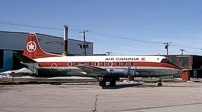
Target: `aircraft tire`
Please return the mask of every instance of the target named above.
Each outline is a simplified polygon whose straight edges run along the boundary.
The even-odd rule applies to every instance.
[[[106,82],[104,81],[100,81],[99,84],[99,86],[106,86]]]
[[[162,83],[160,82],[159,81],[158,86],[162,86]]]
[[[112,79],[110,82],[110,85],[115,86],[116,84],[116,80]]]

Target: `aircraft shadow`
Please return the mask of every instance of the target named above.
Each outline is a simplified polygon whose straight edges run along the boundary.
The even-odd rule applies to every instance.
[[[102,87],[102,89],[118,89],[130,87],[143,88],[151,88],[158,87],[157,84],[153,85],[155,84],[151,84],[151,85],[148,83],[145,84],[145,83],[141,84],[118,84],[114,86],[108,85]],[[189,86],[185,86],[173,85],[164,85],[161,87],[187,87]]]
[[[141,85],[143,84],[119,84],[114,86],[110,85],[107,85],[102,87],[102,89],[118,89],[130,87],[135,87],[136,85],[136,87]]]

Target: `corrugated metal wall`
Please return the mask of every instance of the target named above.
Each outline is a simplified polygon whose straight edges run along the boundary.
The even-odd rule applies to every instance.
[[[3,68],[2,72],[4,69],[4,71],[13,69],[13,57],[12,50],[4,50],[4,59],[3,64]]]
[[[0,31],[0,49],[17,50],[23,50],[24,48],[25,43],[28,33],[16,32],[14,32]],[[63,44],[62,46],[63,40],[63,38],[61,37],[52,36],[48,35],[40,34],[36,33],[37,37],[39,38],[39,42],[42,49],[47,52],[57,53],[61,54],[63,50]],[[83,50],[80,49],[78,45],[79,44],[83,43],[83,41],[71,39],[69,39],[68,42],[68,50],[70,54],[80,55],[84,55]],[[87,55],[93,55],[93,44],[94,43],[90,42],[89,47],[87,50]],[[53,43],[50,43],[51,42]]]
[[[20,32],[16,32],[0,31],[0,49],[4,50],[4,64],[5,64],[3,69],[0,69],[0,72],[3,71],[12,69],[13,66],[12,63],[13,62],[12,53],[13,50],[23,51],[28,33]],[[63,50],[63,37],[59,37],[48,35],[36,33],[38,40],[39,38],[39,43],[42,49],[47,52],[62,54]],[[84,51],[81,49],[80,48],[78,44],[84,43],[83,42],[83,41],[71,39],[69,39],[68,42],[68,50],[69,54],[80,55],[84,55]],[[87,55],[93,55],[93,43],[91,42],[89,42],[89,47],[87,50]]]

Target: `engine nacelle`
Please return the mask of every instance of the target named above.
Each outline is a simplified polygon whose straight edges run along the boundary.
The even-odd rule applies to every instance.
[[[129,76],[136,77],[134,76],[139,75],[138,71],[137,73],[136,70],[129,70],[129,74],[128,72]]]
[[[128,70],[126,69],[121,69],[115,68],[111,68],[106,70],[108,71],[108,72],[113,74],[114,72],[114,74],[116,73],[120,74],[118,73],[122,74],[120,73],[124,74],[128,74]]]
[[[126,68],[109,68],[111,69],[106,69],[109,73],[114,74],[125,74],[126,76],[130,76],[135,77],[133,76],[137,75],[139,74],[135,71],[137,70],[131,70],[130,68],[130,70]]]

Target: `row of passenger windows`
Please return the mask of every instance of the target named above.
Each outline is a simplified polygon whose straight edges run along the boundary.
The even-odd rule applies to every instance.
[[[80,63],[76,62],[68,62],[68,66],[75,66],[80,64],[85,65],[83,64],[87,65],[100,66],[134,66],[134,62],[89,62],[87,63],[85,62],[86,63],[82,62]]]

